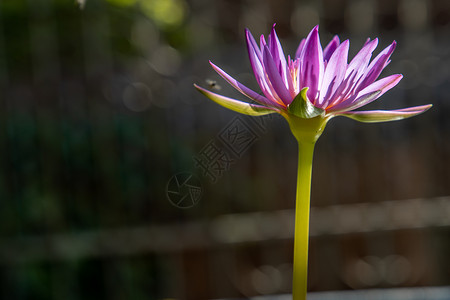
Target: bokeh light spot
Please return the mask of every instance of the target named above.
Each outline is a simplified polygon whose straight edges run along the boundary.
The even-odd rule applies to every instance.
[[[131,84],[126,87],[123,93],[123,102],[126,107],[130,110],[136,112],[141,112],[145,110],[150,106],[151,96],[151,91],[149,87],[145,84],[140,82],[136,82]]]
[[[163,45],[165,46],[158,47],[152,54],[150,61],[150,63],[154,70],[162,75],[169,76],[175,74],[178,70],[181,64],[181,58],[179,52],[175,49],[169,46]]]
[[[154,0],[150,1],[141,1],[140,5],[143,12],[145,14],[150,18],[154,20],[158,24],[164,26],[174,26],[178,25],[182,23],[185,17],[186,13],[186,5],[183,0]]]
[[[110,3],[116,5],[125,7],[130,6],[136,3],[136,0],[106,0]]]

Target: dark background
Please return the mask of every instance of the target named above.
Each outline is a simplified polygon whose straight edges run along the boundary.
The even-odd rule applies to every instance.
[[[248,86],[258,90],[248,60],[243,31],[247,26],[256,37],[268,33],[274,22],[286,54],[294,54],[298,43],[318,23],[323,47],[336,34],[351,41],[350,58],[360,49],[367,37],[381,39],[376,54],[395,39],[399,43],[390,64],[381,76],[402,72],[404,80],[367,109],[390,109],[433,103],[433,108],[423,115],[397,123],[365,124],[342,118],[332,119],[316,146],[312,192],[309,291],[315,291],[450,285],[450,169],[450,1],[441,0],[338,0],[307,1],[269,0],[87,0],[82,9],[72,0],[6,0],[0,2],[0,299],[203,299],[289,293],[291,289],[292,238],[297,159],[296,143],[282,117],[252,118],[239,115],[218,106],[195,91],[193,83],[211,87],[224,95],[242,98],[210,69],[209,59]],[[245,147],[233,152],[223,137],[238,125],[247,132]],[[197,203],[178,202],[172,178],[191,177],[192,188],[178,191]],[[215,160],[205,170],[198,161],[205,158],[215,148]]]

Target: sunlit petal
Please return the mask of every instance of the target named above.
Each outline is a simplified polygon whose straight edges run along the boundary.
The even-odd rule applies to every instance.
[[[373,83],[353,96],[354,97],[338,104],[330,109],[329,108],[329,112],[344,111],[348,111],[353,110],[368,104],[377,99],[386,92],[398,84],[398,82],[402,79],[403,75],[399,74],[394,74],[381,79]],[[371,95],[377,95],[374,97]]]
[[[266,45],[263,51],[263,58],[264,66],[266,73],[275,92],[280,97],[284,104],[288,105],[292,100],[292,98],[285,85],[277,69],[272,56],[270,53],[269,49]]]
[[[295,58],[300,58],[302,55],[304,49],[304,45],[305,45],[306,40],[305,38],[301,40],[298,47],[296,51]]]
[[[346,40],[335,50],[331,57],[326,67],[322,84],[320,91],[319,101],[316,104],[317,106],[322,108],[327,106],[328,103],[342,82],[344,78],[346,71],[349,46],[349,42],[350,41]]]
[[[264,70],[263,63],[263,59],[262,55],[255,42],[252,36],[248,30],[246,30],[247,44],[248,52],[250,61],[256,80],[265,96],[268,98],[281,105],[283,105],[282,101],[278,97],[278,96],[274,94],[268,82],[266,81],[267,77]]]
[[[285,55],[278,37],[275,30],[275,25],[274,23],[271,33],[269,34],[268,45],[269,49],[274,61],[278,71],[282,79],[286,86],[287,86],[287,78],[286,74],[287,70],[287,64],[286,60]]]
[[[270,100],[263,96],[255,92],[239,82],[233,78],[220,68],[211,62],[210,63],[211,65],[217,73],[221,76],[228,82],[237,90],[249,98],[261,104],[269,106],[273,106],[281,108],[282,106],[275,102],[270,101]]]
[[[384,122],[391,121],[400,120],[418,115],[426,111],[432,107],[431,103],[430,105],[426,105],[407,108],[387,111],[383,110],[365,111],[355,111],[337,114],[338,116],[342,116],[350,118],[361,122],[370,123]]]
[[[395,40],[392,44],[387,47],[380,53],[375,58],[370,64],[367,69],[364,79],[359,86],[358,89],[362,89],[376,80],[388,63],[389,59],[393,52],[396,46]]]
[[[274,113],[278,111],[275,109],[259,105],[244,102],[217,94],[200,87],[194,84],[195,88],[204,95],[213,101],[219,104],[224,107],[234,111],[240,113],[252,116],[259,116]]]
[[[331,57],[331,56],[340,44],[340,41],[338,36],[336,34],[333,38],[325,48],[324,47],[323,53],[323,57],[324,61],[329,61]]]
[[[301,68],[300,75],[300,89],[307,87],[309,88],[308,93],[308,98],[315,104],[318,94],[320,85],[322,81],[324,70],[323,52],[320,43],[318,31],[318,26],[316,26],[310,33],[305,43],[303,54],[300,58],[301,59],[300,68]]]

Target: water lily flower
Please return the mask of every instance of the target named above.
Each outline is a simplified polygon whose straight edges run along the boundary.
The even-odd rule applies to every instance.
[[[395,41],[383,50],[371,61],[372,54],[378,43],[378,39],[369,40],[348,64],[349,41],[340,42],[339,37],[335,36],[323,50],[319,39],[318,26],[314,27],[306,39],[301,41],[294,58],[286,57],[276,33],[274,25],[266,41],[262,34],[259,46],[247,28],[245,32],[248,52],[254,75],[263,95],[250,89],[236,80],[216,65],[210,62],[215,71],[236,89],[256,103],[249,103],[219,95],[201,87],[194,85],[198,90],[210,99],[227,108],[247,115],[258,116],[271,113],[280,113],[289,121],[294,116],[307,119],[317,117],[325,122],[336,116],[343,116],[362,122],[380,122],[398,120],[417,115],[429,109],[432,105],[426,105],[394,110],[354,111],[377,99],[396,85],[403,78],[401,74],[390,75],[381,79],[377,79],[382,71],[390,62],[390,57],[394,50],[396,45]]]
[[[368,40],[352,60],[348,63],[349,40],[341,42],[337,35],[322,49],[319,38],[318,26],[314,27],[307,37],[301,41],[293,58],[285,56],[274,25],[267,40],[262,35],[258,44],[248,30],[245,31],[248,52],[252,69],[262,94],[255,92],[236,80],[216,65],[210,62],[215,71],[236,89],[255,103],[250,103],[220,95],[196,85],[197,89],[208,98],[229,109],[252,116],[259,116],[272,113],[279,113],[288,121],[291,131],[298,142],[299,150],[295,220],[293,279],[293,300],[306,300],[309,224],[310,194],[313,153],[315,143],[320,136],[329,120],[334,117],[343,116],[362,122],[381,122],[399,120],[417,115],[429,109],[432,105],[425,105],[393,110],[376,110],[362,111],[356,110],[377,99],[400,82],[402,74],[391,75],[378,79],[382,71],[390,62],[390,58],[396,46],[395,41],[384,49],[371,61],[372,54],[377,46],[378,39]]]

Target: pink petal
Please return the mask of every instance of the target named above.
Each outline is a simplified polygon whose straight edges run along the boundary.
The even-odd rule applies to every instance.
[[[322,108],[326,107],[330,99],[334,94],[344,78],[346,71],[349,46],[349,42],[350,41],[346,40],[337,48],[331,56],[325,70],[322,85],[320,89],[320,94],[317,106]]]
[[[373,41],[366,43],[363,47],[351,61],[348,66],[346,74],[346,79],[353,74],[353,78],[357,81],[365,71],[369,63],[372,54],[376,47],[378,43],[378,39],[374,39]]]
[[[325,61],[329,61],[334,51],[336,50],[340,43],[339,37],[336,34],[331,41],[329,43],[324,49],[323,52],[323,56]]]
[[[395,110],[385,111],[386,110],[364,111],[358,111],[348,112],[336,114],[336,116],[344,116],[362,122],[372,123],[379,122],[383,122],[399,120],[415,116],[424,112],[432,107],[432,104],[426,105],[413,107]]]
[[[331,108],[330,108],[329,112],[347,112],[356,109],[365,105],[375,100],[392,88],[402,79],[403,75],[399,74],[394,74],[381,79],[373,83],[364,89],[360,91],[357,95],[338,104]],[[370,95],[376,95],[374,97]]]
[[[387,64],[389,59],[393,52],[396,46],[395,40],[392,44],[387,47],[380,53],[375,58],[370,64],[366,72],[365,78],[359,86],[358,89],[360,89],[364,88],[368,85],[375,81],[381,73]]]
[[[274,106],[279,108],[283,107],[277,103],[272,101],[248,88],[233,78],[228,74],[210,61],[211,66],[212,66],[217,73],[229,83],[237,90],[249,98],[261,104],[270,106]]]
[[[274,60],[269,49],[266,45],[263,51],[263,61],[265,70],[272,87],[278,96],[283,102],[286,106],[292,102],[292,98],[276,67]]]
[[[318,31],[318,26],[316,26],[309,34],[305,43],[303,54],[301,58],[301,62],[300,69],[301,67],[300,78],[300,89],[303,89],[305,87],[309,87],[308,93],[308,97],[314,104],[316,100],[318,95],[319,87],[322,81],[324,70],[323,52],[320,43]]]
[[[263,61],[260,50],[258,48],[250,32],[246,29],[246,34],[247,40],[246,38],[250,62],[257,82],[265,96],[270,100],[277,103],[281,104],[276,95],[274,95],[267,80],[263,65]]]
[[[275,63],[277,69],[286,87],[292,86],[292,80],[288,71],[286,59],[282,47],[275,30],[275,23],[272,28],[272,32],[269,34],[268,43],[269,49]]]
[[[286,70],[286,61],[282,47],[275,30],[275,25],[274,25],[271,32],[268,37],[268,46],[271,54],[277,66],[277,68],[281,75],[283,71],[284,73]]]
[[[249,47],[251,44],[251,47],[261,62],[262,58],[262,55],[260,50],[255,40],[252,35],[248,29],[245,29],[246,39],[247,44],[247,48],[251,48]]]
[[[302,53],[304,49],[304,44],[305,46],[306,39],[302,39],[300,42],[298,47],[296,51],[295,58],[298,58],[302,56]]]
[[[378,38],[374,40],[366,43],[363,47],[351,61],[348,65],[347,68],[344,80],[336,93],[334,98],[329,105],[334,105],[339,102],[350,97],[351,94],[354,93],[357,84],[364,75],[370,60],[372,53],[376,47],[378,42]]]
[[[260,38],[260,44],[261,54],[264,48],[267,44],[265,40],[265,39],[264,35],[261,35]]]

